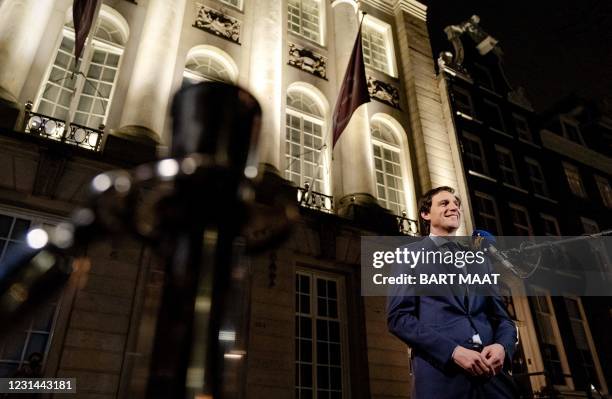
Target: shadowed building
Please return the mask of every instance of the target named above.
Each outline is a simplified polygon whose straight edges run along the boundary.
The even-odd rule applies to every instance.
[[[612,227],[609,207],[611,162],[604,138],[610,136],[608,118],[594,115],[593,109],[575,104],[559,108],[542,115],[535,113],[523,89],[512,85],[503,69],[503,52],[495,39],[482,30],[475,16],[461,24],[450,26],[445,29],[452,50],[441,54],[438,60],[441,92],[446,113],[448,130],[455,133],[451,141],[461,158],[461,167],[469,192],[474,226],[487,230],[499,236],[569,236],[598,232]],[[591,385],[605,394],[610,382],[605,366],[609,357],[609,343],[597,331],[610,325],[610,304],[608,298],[550,296],[545,290],[541,296],[526,298],[517,286],[507,290],[509,308],[519,327],[520,347],[514,361],[514,374],[524,396],[529,397],[553,390],[568,395],[591,395]],[[581,136],[581,126],[589,130],[588,141]],[[605,252],[599,251],[593,256],[602,256],[605,264]],[[602,270],[602,278],[608,276],[609,271]]]
[[[130,167],[168,153],[171,138],[169,112],[171,97],[181,86],[207,80],[231,82],[247,88],[259,101],[263,110],[260,157],[264,186],[270,190],[258,204],[262,213],[274,214],[274,198],[284,193],[300,203],[301,218],[282,247],[240,260],[245,314],[239,315],[249,329],[223,331],[218,339],[247,347],[247,353],[235,353],[232,361],[240,363],[233,393],[236,397],[384,398],[409,396],[410,379],[406,346],[387,333],[384,298],[360,296],[360,236],[365,235],[417,234],[416,196],[434,186],[452,185],[464,199],[469,197],[453,131],[445,121],[446,94],[440,95],[426,25],[426,6],[414,0],[361,1],[364,58],[371,101],[357,110],[332,153],[330,132],[332,112],[360,21],[355,1],[275,0],[171,0],[104,0],[95,15],[92,31],[79,64],[79,74],[73,74],[75,38],[70,0],[15,0],[0,4],[0,257],[23,242],[25,231],[35,225],[56,225],[86,201],[91,179],[104,170]],[[0,375],[13,375],[35,351],[44,354],[42,372],[45,377],[77,377],[79,398],[139,398],[144,388],[157,309],[165,273],[153,250],[131,239],[115,237],[86,248],[91,265],[74,274],[61,294],[1,344]],[[193,366],[188,383],[197,392],[204,370]],[[211,304],[200,297],[195,309],[206,313]],[[471,232],[472,222],[468,216],[459,233]],[[470,213],[470,201],[466,201],[465,215]]]

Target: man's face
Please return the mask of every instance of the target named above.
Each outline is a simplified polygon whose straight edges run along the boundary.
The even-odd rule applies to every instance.
[[[459,228],[461,215],[460,202],[458,198],[453,194],[447,191],[440,191],[432,197],[432,205],[429,213],[421,213],[422,217],[430,222],[430,232],[436,235],[447,235],[452,234]]]

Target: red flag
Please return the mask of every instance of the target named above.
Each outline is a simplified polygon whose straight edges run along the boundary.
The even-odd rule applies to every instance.
[[[91,28],[95,12],[98,6],[99,0],[74,0],[73,7],[73,20],[75,32],[75,57],[77,62],[81,54],[87,37]]]
[[[361,25],[356,39],[349,61],[337,101],[333,113],[333,142],[332,149],[334,148],[341,134],[348,124],[354,111],[362,104],[370,101],[366,78],[362,49],[361,30]]]

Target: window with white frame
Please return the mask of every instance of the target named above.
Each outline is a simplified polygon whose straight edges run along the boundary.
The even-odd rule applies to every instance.
[[[595,234],[599,232],[600,230],[598,224],[594,220],[584,217],[580,217],[580,218],[584,233],[589,234]]]
[[[561,124],[564,137],[578,144],[584,145],[585,144],[582,136],[578,122],[565,117],[561,117]]]
[[[510,150],[504,147],[497,145],[495,145],[498,163],[501,174],[502,179],[504,182],[516,187],[519,187],[519,182],[518,175],[512,154]]]
[[[58,306],[56,297],[46,303],[39,306],[34,315],[24,320],[23,325],[2,337],[0,341],[0,377],[5,378],[14,376],[19,369],[38,358],[38,364],[42,367],[46,359],[57,314]],[[18,247],[25,245],[25,237],[27,232],[31,227],[43,225],[42,221],[14,215],[0,210],[0,263]]]
[[[499,105],[489,100],[485,99],[483,103],[484,107],[484,114],[490,127],[496,130],[504,132],[505,130],[505,126],[502,113]]]
[[[586,198],[587,196],[578,168],[568,163],[563,162],[563,166],[569,187],[573,194],[579,197]]]
[[[533,142],[533,138],[527,119],[523,116],[516,113],[512,113],[513,118],[515,127],[518,135],[518,138],[528,142]]]
[[[472,98],[469,92],[459,87],[455,86],[453,89],[452,96],[456,110],[459,113],[473,118],[475,115],[473,103]]]
[[[553,216],[546,214],[541,213],[540,216],[543,226],[545,236],[559,236],[561,235],[557,219]]]
[[[39,113],[80,125],[96,129],[106,122],[119,69],[120,61],[128,35],[127,26],[114,11],[103,5],[96,21],[94,21],[93,40],[88,40],[78,64],[78,69],[83,75],[73,74],[75,61],[74,55],[75,35],[72,21],[63,28],[61,42],[52,65],[46,78],[35,108]]]
[[[572,334],[576,348],[579,352],[576,363],[572,363],[573,372],[577,368],[583,371],[582,375],[590,377],[588,379],[574,378],[575,389],[590,389],[592,384],[599,390],[601,386],[595,364],[595,360],[592,355],[595,351],[588,324],[584,316],[580,298],[576,297],[572,298],[568,297],[563,297],[571,327]]]
[[[485,229],[495,235],[499,235],[502,233],[500,224],[499,223],[499,218],[496,203],[493,197],[487,194],[480,192],[475,192],[476,222],[479,228]]]
[[[527,209],[523,206],[514,203],[510,203],[509,205],[511,209],[512,221],[514,229],[514,234],[518,236],[532,236],[533,232],[530,221],[529,216]]]
[[[532,190],[536,194],[546,197],[548,197],[549,194],[545,178],[540,165],[538,161],[532,158],[525,157],[525,161],[527,166],[528,173],[528,177],[530,181]]]
[[[319,398],[340,399],[346,396],[347,389],[344,379],[347,367],[343,354],[346,349],[344,316],[343,285],[340,277],[308,271],[298,271],[295,276],[295,349],[295,398]]]
[[[479,137],[473,134],[464,131],[462,135],[463,136],[462,147],[465,156],[464,158],[467,169],[479,173],[487,175],[489,173],[483,148],[482,143]]]
[[[538,296],[530,297],[530,301],[534,312],[538,336],[543,359],[545,365],[544,368],[548,371],[550,380],[553,384],[562,386],[566,385],[564,367],[561,356],[563,348],[559,338],[559,334],[553,307],[549,295]]]
[[[216,81],[232,83],[236,81],[238,72],[234,62],[228,55],[221,50],[212,46],[199,46],[194,48],[188,53],[183,74],[183,85],[198,83],[204,81]]]
[[[612,208],[612,189],[608,179],[602,176],[596,175],[595,180],[603,203],[607,208]]]
[[[390,210],[397,215],[401,215],[406,209],[400,155],[401,144],[394,133],[392,128],[385,123],[379,120],[374,120],[371,125],[372,142],[376,177],[377,193],[378,199],[382,206]]]
[[[322,45],[322,9],[323,5],[322,0],[288,0],[288,27],[289,31],[313,41]]]
[[[362,43],[364,62],[365,65],[391,76],[397,77],[393,50],[391,26],[373,17],[365,16],[362,26]]]
[[[324,111],[318,103],[315,97],[303,90],[297,89],[289,89],[287,96],[285,158],[285,178],[292,181],[299,187],[303,187],[307,182],[313,191],[324,192],[324,182],[325,178],[323,165],[325,161],[323,137],[324,125]]]

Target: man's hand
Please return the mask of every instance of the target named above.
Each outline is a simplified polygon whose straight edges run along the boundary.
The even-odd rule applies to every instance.
[[[480,353],[476,351],[457,346],[453,353],[452,357],[454,362],[471,375],[476,376],[492,376],[494,372],[493,368],[487,363],[487,359]]]
[[[481,353],[484,357],[488,366],[493,369],[494,375],[500,372],[503,366],[505,357],[505,349],[501,344],[495,343],[485,347]]]

